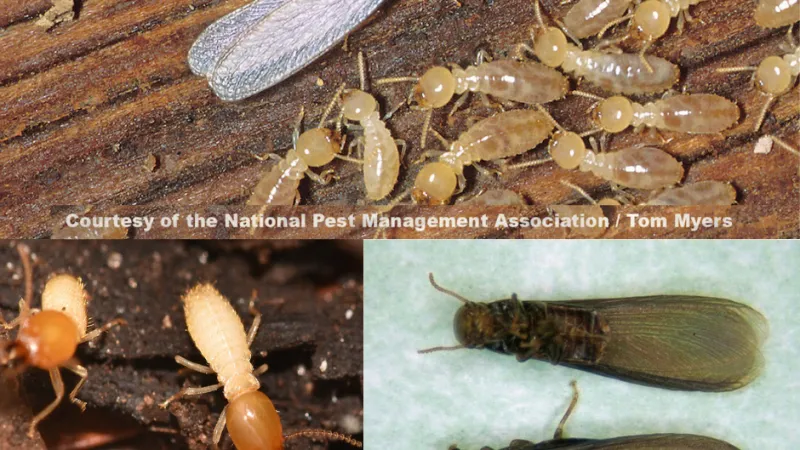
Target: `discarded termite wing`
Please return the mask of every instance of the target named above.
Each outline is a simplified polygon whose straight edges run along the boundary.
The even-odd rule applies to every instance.
[[[243,99],[265,90],[287,78],[320,56],[342,39],[376,10],[383,0],[350,0],[343,2],[339,0],[257,0],[218,20],[207,28],[197,39],[190,50],[188,60],[193,73],[207,77],[214,92],[223,100],[234,101]]]
[[[431,282],[436,289],[454,296],[465,304],[455,313],[454,330],[460,345],[456,347],[437,347],[423,352],[452,348],[488,349],[500,353],[515,355],[519,361],[538,359],[636,383],[669,389],[699,391],[731,391],[745,386],[757,377],[763,364],[760,348],[767,334],[767,321],[761,314],[748,306],[727,299],[682,295],[661,295],[625,298],[544,302],[540,301],[519,301],[515,294],[510,298],[487,303],[473,302],[453,292],[436,285],[431,274]]]
[[[628,450],[738,450],[738,448],[726,442],[705,436],[681,434],[655,434],[651,435],[627,436],[608,439],[586,439],[578,438],[556,439],[536,443],[524,440],[513,440],[510,445],[498,450],[548,450],[552,449],[567,450],[599,450],[603,449]],[[481,450],[493,450],[487,446]],[[451,450],[461,450],[451,446]]]

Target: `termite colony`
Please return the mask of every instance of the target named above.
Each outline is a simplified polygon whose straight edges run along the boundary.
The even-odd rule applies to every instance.
[[[753,71],[751,87],[764,95],[764,103],[754,115],[747,106],[710,92],[686,92],[680,66],[650,52],[659,39],[701,29],[705,22],[693,18],[692,9],[703,0],[577,0],[560,20],[554,11],[544,11],[540,0],[532,0],[534,12],[529,42],[519,42],[505,58],[493,58],[484,50],[479,51],[475,63],[465,66],[451,62],[421,69],[422,76],[399,74],[374,80],[373,86],[411,85],[410,89],[400,87],[404,101],[381,119],[377,100],[365,91],[366,77],[362,55],[358,54],[362,89],[339,90],[334,97],[341,109],[332,140],[326,142],[324,165],[336,158],[362,164],[366,202],[396,204],[410,198],[415,204],[438,205],[470,200],[477,195],[469,186],[469,165],[492,186],[491,176],[511,175],[527,168],[554,162],[557,169],[586,171],[609,183],[612,190],[623,187],[642,191],[632,203],[687,205],[736,203],[736,193],[729,180],[704,180],[694,176],[687,177],[698,186],[682,185],[691,155],[683,155],[687,162],[675,157],[688,135],[709,135],[708,139],[721,142],[751,126],[759,134],[773,100],[792,91],[800,72],[800,49],[793,42],[790,49],[744,66],[717,68],[713,76],[727,82],[722,73]],[[800,18],[800,1],[760,0],[750,13],[755,24],[766,29],[786,28],[788,41],[794,40],[793,27]],[[405,161],[386,122],[405,104],[422,125],[417,156]],[[544,107],[567,98],[572,102],[592,102],[577,107],[584,112],[583,129],[567,129]],[[468,115],[466,130],[442,133],[432,125],[435,112],[445,108],[446,124],[454,125],[456,116]],[[346,147],[359,149],[363,160],[339,154],[350,133],[340,133],[343,119],[360,125],[346,128],[363,130]],[[610,152],[590,138],[600,133],[602,142],[627,130],[641,137],[638,142],[610,145]],[[470,93],[477,95],[489,116],[475,117],[465,101]],[[764,133],[771,143],[799,155],[794,140]],[[263,179],[255,193],[276,191],[281,183],[274,175],[268,183]],[[522,156],[546,142],[549,155],[530,158]],[[254,194],[248,204],[271,205],[270,196]],[[300,197],[288,194],[282,204],[298,204]],[[521,196],[499,196],[516,205]],[[329,168],[322,177],[327,182],[334,177]],[[332,113],[332,102],[322,116]],[[441,134],[459,136],[451,141]],[[297,181],[288,189],[295,193]],[[431,142],[444,148],[431,149]],[[302,175],[306,167],[294,170]],[[582,122],[571,117],[570,124]]]

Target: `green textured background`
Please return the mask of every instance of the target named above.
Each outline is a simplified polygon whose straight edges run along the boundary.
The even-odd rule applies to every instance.
[[[571,397],[569,381],[576,378],[582,397],[566,428],[566,436],[598,438],[651,433],[697,433],[723,439],[745,450],[800,449],[800,333],[800,241],[480,241],[365,241],[365,448],[443,450],[455,442],[464,450],[476,450],[484,446],[502,448],[515,438],[539,441],[550,438]],[[725,297],[746,303],[762,312],[770,322],[770,335],[763,350],[767,364],[760,378],[742,390],[726,393],[677,392],[639,386],[537,361],[519,363],[512,357],[474,349],[418,355],[417,349],[456,343],[452,330],[452,317],[460,303],[435,290],[428,284],[427,273],[433,271],[439,283],[477,302],[505,298],[515,291],[523,299],[557,300],[661,294],[690,294]]]

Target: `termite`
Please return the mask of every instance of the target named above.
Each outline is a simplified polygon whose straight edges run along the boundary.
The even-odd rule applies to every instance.
[[[428,163],[420,171],[415,179],[412,195],[416,203],[433,204],[446,204],[455,193],[463,191],[466,181],[463,172],[464,166],[473,165],[478,161],[497,160],[521,154],[533,148],[546,139],[553,127],[552,123],[541,110],[518,109],[499,113],[475,123],[454,142],[448,142],[436,132],[435,134],[448,150],[440,155],[437,162]],[[434,152],[429,151],[422,155],[422,160]]]
[[[766,58],[757,66],[747,66],[724,68],[718,68],[717,72],[726,73],[746,71],[753,71],[753,81],[759,90],[767,95],[767,99],[757,119],[754,129],[756,132],[760,129],[769,107],[776,98],[790,91],[800,74],[800,47],[795,47],[793,51],[782,56],[770,56]]]
[[[324,127],[326,121],[344,87],[342,84],[323,114],[317,127],[300,133],[304,112],[302,107],[292,134],[293,147],[283,158],[271,152],[267,157],[279,161],[261,179],[254,189],[246,204],[250,206],[262,206],[261,214],[269,206],[287,205],[291,206],[300,203],[299,184],[306,176],[320,184],[328,184],[333,177],[333,170],[329,169],[317,175],[310,167],[321,167],[331,162],[340,151],[342,146],[342,136],[338,130],[332,130]],[[267,158],[257,157],[262,160]]]
[[[735,390],[749,384],[758,376],[763,364],[760,348],[767,331],[766,319],[758,312],[746,305],[726,299],[683,295],[660,295],[625,298],[546,302],[542,301],[520,301],[514,293],[511,298],[486,303],[474,302],[437,284],[429,273],[430,284],[437,290],[455,298],[463,303],[454,317],[454,332],[460,345],[451,347],[434,347],[420,352],[461,349],[488,349],[499,353],[515,355],[520,362],[537,359],[631,382],[665,389],[714,392]]]
[[[625,13],[633,0],[581,0],[572,7],[564,17],[563,24],[572,35],[580,39],[586,38],[597,34],[606,28],[606,25],[613,22]]]
[[[212,284],[202,283],[188,290],[182,298],[188,331],[194,343],[208,362],[209,366],[192,362],[180,356],[175,357],[176,363],[203,374],[216,374],[219,383],[201,388],[185,387],[159,405],[165,409],[172,401],[184,397],[202,395],[223,388],[224,395],[229,403],[223,410],[214,429],[212,440],[213,447],[217,448],[225,427],[238,450],[283,450],[285,441],[304,436],[319,436],[343,441],[360,448],[361,443],[345,435],[324,430],[305,430],[284,436],[279,416],[271,400],[259,390],[260,383],[257,377],[269,370],[266,364],[254,369],[250,360],[251,354],[250,348],[256,336],[261,320],[261,315],[255,308],[251,299],[250,310],[254,317],[250,328],[246,334],[242,321],[227,299]]]
[[[626,94],[641,94],[662,92],[673,86],[678,80],[680,75],[679,68],[665,59],[650,55],[643,56],[648,65],[644,64],[638,55],[622,53],[605,53],[594,50],[583,50],[567,42],[566,37],[562,31],[554,27],[546,27],[542,18],[538,0],[535,0],[534,4],[537,22],[531,32],[532,47],[522,43],[517,48],[518,57],[524,58],[524,52],[532,53],[544,64],[553,68],[560,67],[567,72],[572,72],[575,76],[583,78],[607,91]]]
[[[705,134],[718,133],[729,128],[738,122],[740,115],[738,106],[726,98],[712,94],[679,94],[670,96],[642,105],[621,96],[605,98],[581,91],[572,91],[574,95],[583,96],[593,99],[597,102],[592,108],[592,119],[597,129],[581,134],[586,135],[601,131],[617,134],[632,125],[638,131],[644,127],[648,127],[671,131],[695,134]]]
[[[654,42],[666,33],[673,17],[678,17],[677,30],[681,34],[684,21],[691,22],[693,20],[688,11],[689,7],[705,0],[646,0],[638,5],[633,13],[610,22],[599,32],[600,37],[609,27],[630,19],[634,31],[620,38],[613,40],[613,42],[619,42],[625,39],[630,35],[637,39],[644,41],[639,53],[639,57],[649,72],[653,72],[652,68],[645,57],[645,53]]]
[[[729,183],[717,181],[701,181],[699,182],[691,183],[684,186],[666,189],[656,194],[646,201],[645,205],[716,205],[720,206],[731,205],[735,203],[737,195],[735,188]]]
[[[87,313],[88,295],[80,278],[65,274],[53,276],[47,282],[42,293],[42,309],[30,309],[33,292],[32,270],[28,248],[22,245],[16,246],[24,269],[25,287],[25,297],[19,301],[19,316],[8,323],[0,316],[0,325],[7,330],[20,327],[15,340],[0,343],[0,366],[5,366],[11,363],[21,363],[20,367],[31,366],[48,371],[56,398],[33,418],[29,427],[28,436],[33,437],[38,424],[48,416],[62,402],[65,391],[60,369],[65,368],[81,378],[67,398],[83,411],[86,407],[86,403],[76,397],[88,378],[88,370],[76,360],[75,353],[78,345],[95,339],[114,326],[126,324],[124,320],[116,319],[92,331],[88,331],[89,319]]]
[[[553,135],[548,147],[552,160],[561,167],[568,170],[578,169],[583,172],[590,172],[603,179],[626,187],[649,190],[672,186],[680,182],[683,177],[684,171],[682,164],[669,154],[657,148],[640,145],[610,152],[602,151],[606,140],[602,139],[600,149],[595,140],[591,140],[592,150],[587,149],[582,137],[576,133],[566,130],[548,115],[548,119],[559,129]],[[507,166],[511,169],[519,169],[537,165],[550,161],[550,159],[543,159]]]
[[[376,84],[381,84],[410,81],[415,83],[408,99],[418,108],[426,111],[426,116],[423,122],[421,149],[426,147],[428,129],[433,110],[443,107],[449,103],[456,94],[460,95],[448,115],[452,115],[463,103],[470,92],[479,93],[501,99],[530,105],[546,103],[563,98],[569,87],[569,81],[555,69],[533,61],[500,60],[492,61],[485,52],[478,52],[476,64],[469,66],[465,69],[455,64],[450,64],[450,69],[442,66],[436,66],[428,70],[420,77],[396,77],[377,80]]]
[[[499,450],[541,450],[552,449],[575,450],[600,450],[604,449],[625,450],[662,449],[679,450],[694,450],[698,449],[711,450],[739,450],[738,448],[724,441],[705,436],[685,434],[658,434],[626,436],[606,439],[564,438],[564,429],[567,421],[577,405],[579,394],[576,381],[570,383],[573,390],[571,402],[560,421],[553,436],[553,439],[536,443],[530,441],[518,439],[513,440],[508,447]],[[452,445],[448,450],[460,450],[456,445]],[[489,447],[482,447],[482,450],[494,450]]]
[[[754,13],[755,22],[760,26],[766,28],[778,28],[796,23],[800,18],[800,0],[760,0]]]
[[[363,129],[363,135],[351,142],[351,146],[356,145],[364,160],[354,159],[342,156],[339,158],[363,164],[364,180],[368,199],[375,201],[383,199],[391,193],[398,179],[400,166],[400,153],[397,145],[405,149],[405,142],[401,140],[395,140],[381,118],[378,109],[378,103],[372,95],[366,92],[366,76],[363,53],[359,52],[358,57],[358,64],[360,80],[360,89],[349,89],[344,91],[341,98],[341,106],[343,117],[348,120],[357,122]]]

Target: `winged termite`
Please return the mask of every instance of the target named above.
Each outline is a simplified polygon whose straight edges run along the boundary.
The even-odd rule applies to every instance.
[[[520,301],[514,293],[510,298],[487,303],[473,302],[454,292],[439,286],[429,273],[430,282],[435,289],[459,299],[464,305],[455,313],[454,330],[460,345],[452,347],[437,347],[420,351],[420,353],[463,348],[486,349],[505,354],[514,354],[520,362],[530,359],[537,359],[641,384],[669,389],[699,391],[731,391],[745,386],[757,377],[763,364],[760,347],[766,336],[767,322],[761,314],[748,306],[727,299],[682,295],[661,295],[627,298],[561,301]]]
[[[735,446],[720,440],[705,436],[685,434],[657,434],[626,436],[607,439],[563,438],[563,429],[567,420],[576,406],[579,396],[575,380],[571,384],[573,391],[572,401],[556,429],[553,439],[536,443],[526,440],[514,439],[509,445],[499,450],[548,450],[552,449],[571,450],[699,450],[739,450]],[[453,445],[448,450],[460,450],[457,446]],[[480,450],[494,450],[489,447],[484,447]]]

